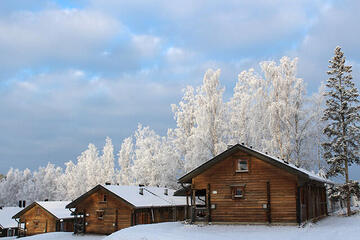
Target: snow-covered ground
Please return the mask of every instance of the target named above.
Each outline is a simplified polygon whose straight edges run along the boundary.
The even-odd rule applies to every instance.
[[[237,239],[256,240],[260,239],[275,240],[283,239],[286,240],[329,240],[333,239],[350,240],[356,240],[360,239],[360,213],[351,217],[335,216],[328,217],[316,223],[307,224],[304,228],[293,226],[266,226],[222,225],[211,225],[201,226],[184,224],[179,222],[173,223],[174,222],[167,223],[140,225],[124,229],[114,233],[110,236],[96,235],[75,235],[71,233],[64,232],[46,233],[23,238],[25,240],[117,240],[186,240],[190,239],[203,240],[228,240]],[[10,237],[8,238],[2,238],[5,240],[16,239],[16,237]]]
[[[140,225],[121,230],[105,238],[104,240],[186,240],[190,239],[203,240],[228,240],[235,239],[258,240],[258,239],[277,240],[281,239],[288,240],[329,240],[333,239],[352,240],[360,240],[360,214],[350,217],[332,216],[315,223],[308,224],[302,228],[294,226],[254,226],[232,225],[209,225],[205,226],[187,225],[180,223],[167,223]]]
[[[107,236],[101,235],[74,235],[73,233],[69,232],[54,232],[50,233],[45,233],[27,237],[20,238],[22,239],[27,240],[100,240],[105,238]],[[16,237],[9,237],[7,238],[2,238],[5,240],[16,239]]]

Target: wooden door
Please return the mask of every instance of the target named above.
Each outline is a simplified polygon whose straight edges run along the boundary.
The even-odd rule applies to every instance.
[[[270,183],[268,180],[266,184],[267,194],[267,198],[266,215],[268,223],[271,223],[272,222],[271,213],[271,192]]]

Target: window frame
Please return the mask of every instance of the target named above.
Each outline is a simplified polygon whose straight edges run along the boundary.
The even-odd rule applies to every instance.
[[[104,218],[104,217],[105,213],[104,215],[105,211],[103,210],[96,210],[96,215],[98,220],[103,220]]]
[[[245,197],[245,192],[246,194],[245,187],[246,189],[246,184],[232,184],[234,185],[230,185],[231,189],[231,195],[233,200],[238,199],[244,199]],[[238,189],[243,193],[241,195],[237,195],[236,193]]]
[[[249,172],[250,166],[250,159],[247,157],[238,157],[237,159],[236,157],[235,172],[238,173],[244,173]],[[247,169],[245,170],[239,169],[240,163],[240,161],[246,161],[247,165]]]

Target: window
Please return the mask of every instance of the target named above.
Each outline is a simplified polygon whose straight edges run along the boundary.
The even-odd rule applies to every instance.
[[[237,165],[236,172],[248,172],[249,168],[249,160],[247,159],[238,159],[237,161]]]
[[[231,187],[232,199],[243,198],[244,198],[245,192],[245,184],[233,184],[235,185],[231,185]]]
[[[39,220],[35,220],[33,221],[34,227],[35,228],[37,228],[39,224]]]
[[[15,236],[15,230],[10,228],[9,227],[7,234],[8,237],[13,236]]]
[[[107,195],[105,193],[103,196],[103,201],[106,202],[107,200]]]
[[[100,220],[102,220],[104,216],[104,210],[96,210],[97,218]]]
[[[40,216],[41,214],[41,210],[38,206],[36,209],[36,216]]]
[[[244,192],[242,187],[237,187],[235,188],[234,197],[241,197],[239,198],[243,197],[243,194]]]

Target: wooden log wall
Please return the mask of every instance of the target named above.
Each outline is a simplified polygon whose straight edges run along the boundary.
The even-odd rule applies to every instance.
[[[297,223],[296,210],[297,178],[284,170],[276,167],[270,164],[241,152],[239,152],[218,163],[193,179],[192,184],[192,189],[207,189],[209,183],[210,189],[210,199],[215,208],[211,208],[211,218],[213,222],[232,222],[255,223],[269,223],[269,211],[266,207],[270,198],[271,214],[271,222],[276,223]],[[231,187],[232,184],[246,184],[244,198],[232,198]],[[235,172],[238,158],[245,158],[249,159],[249,172]],[[266,192],[270,188],[270,196]]]
[[[324,186],[317,184],[307,183],[302,187],[301,188],[301,193],[300,191],[301,197],[301,217],[302,221],[306,221],[319,218],[327,215],[328,213],[327,204],[326,189]]]
[[[179,221],[183,221],[185,218],[185,207],[156,207],[154,208],[147,208],[137,209],[135,210],[134,219],[133,225],[144,224],[157,223],[166,222]]]

